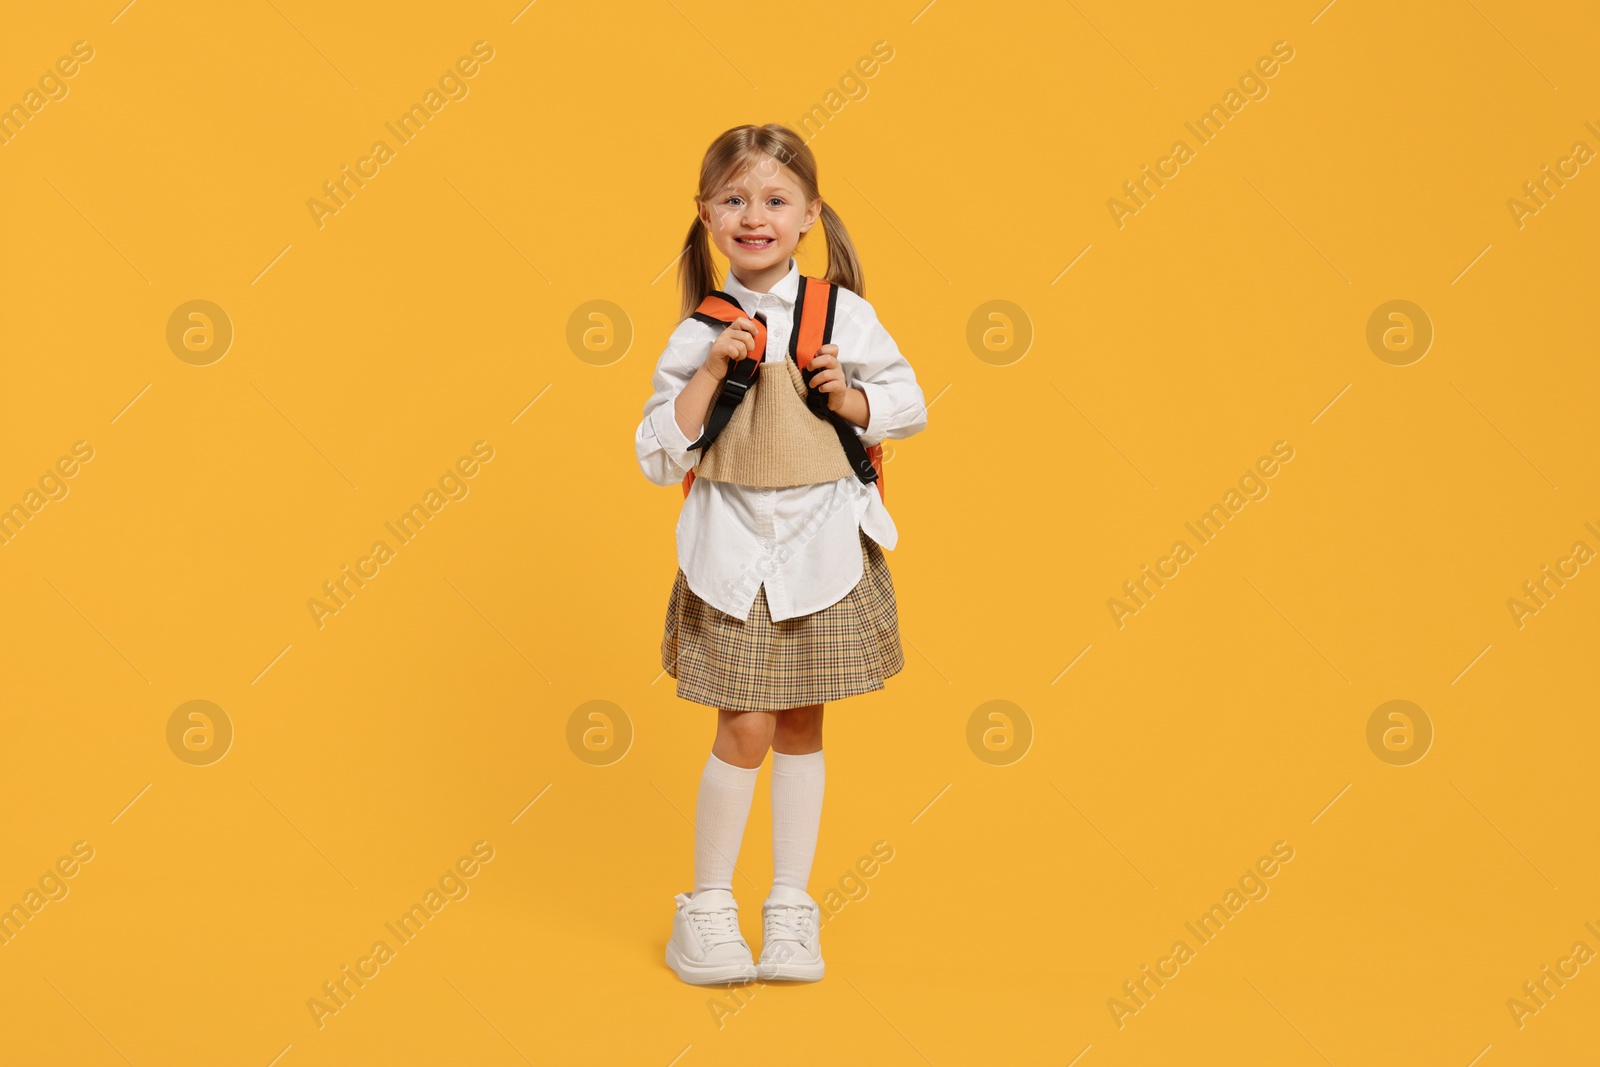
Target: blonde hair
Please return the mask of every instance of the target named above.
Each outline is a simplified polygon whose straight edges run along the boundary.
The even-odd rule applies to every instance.
[[[707,202],[738,172],[757,163],[763,155],[770,156],[791,171],[799,183],[807,203],[820,198],[815,157],[803,140],[792,130],[780,124],[744,125],[729,129],[717,137],[707,149],[702,162],[696,199],[696,216],[687,235],[678,272],[681,300],[681,317],[686,319],[717,286],[709,231],[699,216],[698,205]],[[824,199],[820,218],[827,245],[827,269],[824,279],[864,297],[864,284],[861,264],[841,218]]]

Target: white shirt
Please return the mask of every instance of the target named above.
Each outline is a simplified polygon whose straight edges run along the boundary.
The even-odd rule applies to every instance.
[[[779,621],[817,612],[844,598],[863,576],[859,529],[885,549],[894,549],[898,533],[875,485],[865,485],[853,473],[834,481],[787,488],[761,488],[697,477],[683,503],[676,532],[678,562],[691,589],[708,604],[729,615],[747,620],[759,589],[764,585],[771,619]],[[847,384],[867,393],[869,425],[854,428],[864,446],[912,435],[926,427],[927,406],[912,369],[865,299],[839,286],[832,337]],[[636,436],[636,452],[643,473],[654,485],[677,486],[700,458],[701,450],[686,447],[701,436],[685,437],[675,418],[675,399],[703,363],[721,330],[689,317],[675,328],[653,374],[654,393],[645,405]],[[730,271],[722,289],[742,306],[747,316],[763,311],[767,327],[766,361],[787,359],[800,272],[791,256],[789,273],[766,294],[747,289]]]

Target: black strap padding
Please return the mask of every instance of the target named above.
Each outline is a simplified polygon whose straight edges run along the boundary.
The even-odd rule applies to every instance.
[[[811,380],[821,368],[803,370],[802,375],[808,390],[806,401],[808,409],[816,416],[829,422],[834,429],[849,463],[860,481],[869,486],[878,479],[878,473],[858,435],[853,424],[828,408],[827,395],[813,388]],[[829,343],[834,325],[839,288],[838,284],[830,284],[827,291],[828,299],[822,339],[823,344]],[[806,286],[802,284],[796,303],[796,314],[790,341],[789,356],[797,361],[797,345],[803,296]]]
[[[737,407],[757,381],[761,363],[764,359],[765,352],[760,358],[746,357],[731,361],[699,439],[688,446],[690,450],[709,448],[729,422]],[[767,320],[763,313],[757,312],[752,316],[765,327]],[[738,307],[739,303],[723,293],[715,292],[711,295],[721,296]],[[727,327],[719,320],[710,320],[718,327]],[[711,317],[696,315],[703,322]]]

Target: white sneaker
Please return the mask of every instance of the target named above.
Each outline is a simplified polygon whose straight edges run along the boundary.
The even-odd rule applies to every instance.
[[[679,892],[675,899],[677,904],[673,932],[666,948],[666,962],[685,983],[706,985],[752,981],[757,975],[749,946],[741,934],[737,920],[738,903],[729,891],[718,889],[710,889],[693,895]]]
[[[757,980],[817,981],[823,977],[825,968],[820,949],[820,909],[805,892],[785,886],[774,886],[763,907],[763,948],[756,970]]]

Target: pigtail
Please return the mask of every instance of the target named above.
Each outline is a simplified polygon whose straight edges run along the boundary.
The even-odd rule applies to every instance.
[[[709,232],[697,212],[687,236],[679,263],[678,275],[681,298],[680,319],[687,319],[717,286]]]
[[[821,221],[827,244],[827,271],[825,277],[828,282],[849,290],[864,298],[864,278],[861,264],[842,219],[825,199],[821,208]]]

